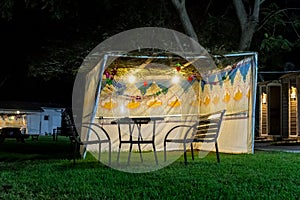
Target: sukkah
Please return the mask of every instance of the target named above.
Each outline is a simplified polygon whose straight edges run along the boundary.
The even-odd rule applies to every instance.
[[[187,120],[187,116],[210,113],[224,109],[226,109],[226,114],[221,130],[219,141],[219,146],[220,152],[237,153],[253,153],[254,137],[255,102],[256,84],[257,57],[255,53],[251,53],[231,54],[223,56],[213,56],[217,64],[218,68],[201,68],[198,62],[206,62],[202,56],[191,55],[193,61],[188,61],[176,55],[167,53],[161,54],[156,53],[151,55],[136,52],[123,54],[119,52],[109,52],[106,57],[106,60],[97,65],[97,70],[101,72],[101,77],[98,82],[93,83],[91,80],[97,75],[92,71],[85,76],[88,83],[85,89],[85,106],[83,110],[83,117],[87,116],[93,121],[100,124],[111,133],[111,138],[115,143],[112,148],[115,152],[118,148],[118,143],[117,128],[109,123],[111,120],[116,118],[137,116],[147,116],[152,117],[163,116],[166,120],[158,127],[159,131],[156,137],[158,151],[164,148],[160,142],[166,131],[183,120]],[[144,151],[150,150],[146,144],[143,148]],[[94,151],[92,145],[86,150]]]

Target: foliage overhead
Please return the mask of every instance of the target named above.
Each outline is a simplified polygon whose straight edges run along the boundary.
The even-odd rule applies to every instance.
[[[123,31],[139,27],[163,27],[185,32],[178,13],[170,0],[160,0],[155,3],[151,0],[138,0],[134,1],[124,0],[89,0],[85,1],[75,0],[2,0],[0,4],[0,23],[1,33],[0,37],[2,48],[6,50],[3,61],[5,69],[1,69],[0,89],[6,87],[11,83],[14,71],[21,71],[25,78],[36,78],[47,81],[53,79],[57,80],[68,79],[71,85],[77,70],[88,52],[104,40]],[[284,1],[277,0],[273,1],[264,1],[260,8],[260,22],[255,33],[249,50],[259,52],[259,66],[265,70],[281,70],[286,61],[299,65],[296,53],[300,46],[300,36],[299,32],[300,24],[298,4],[291,0]],[[223,54],[237,51],[241,32],[239,23],[232,0],[219,1],[213,0],[205,0],[201,1],[193,0],[185,1],[181,0],[178,2],[185,2],[185,7],[198,38],[199,43],[212,54]],[[18,61],[14,60],[15,46],[19,46]],[[250,13],[252,7],[245,7],[246,11]],[[247,5],[254,1],[243,1]],[[287,4],[292,1],[295,4]]]

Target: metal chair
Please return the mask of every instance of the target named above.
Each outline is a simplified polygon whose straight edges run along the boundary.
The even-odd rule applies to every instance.
[[[218,140],[221,125],[225,111],[226,110],[222,110],[220,111],[203,115],[199,115],[199,118],[195,124],[191,126],[187,125],[179,125],[174,127],[168,131],[164,139],[164,159],[166,162],[167,144],[168,143],[182,143],[183,145],[184,157],[184,163],[187,164],[187,156],[186,151],[189,144],[191,148],[192,158],[194,161],[194,154],[193,143],[214,143],[215,145],[217,160],[218,164],[220,161],[218,146],[217,140]],[[187,128],[187,130],[184,135],[183,138],[169,138],[169,135],[172,135],[172,133],[179,128]]]
[[[85,147],[84,152],[86,149],[88,145],[98,144],[99,146],[98,160],[100,161],[101,149],[101,144],[106,143],[108,143],[109,147],[108,156],[108,165],[112,164],[111,163],[111,140],[107,132],[103,127],[98,124],[94,123],[85,123],[81,125],[81,127],[86,128],[87,128],[90,133],[95,135],[96,137],[97,138],[93,140],[85,139],[81,138],[77,131],[76,127],[74,126],[71,128],[73,129],[72,132],[73,133],[70,137],[71,142],[74,146],[73,159],[73,164],[75,165],[77,153],[78,153],[78,148],[81,146]],[[95,128],[95,127],[101,131],[105,137],[105,139],[101,139],[100,135]]]

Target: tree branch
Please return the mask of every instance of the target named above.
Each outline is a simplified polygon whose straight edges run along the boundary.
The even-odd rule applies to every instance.
[[[260,0],[255,0],[254,5],[253,15],[252,15],[257,23],[259,22],[259,18],[260,6]]]
[[[300,8],[284,8],[286,9],[281,9],[272,13],[267,16],[262,20],[262,24],[259,26],[257,30],[259,31],[273,16],[278,14],[282,12],[284,12],[288,10],[300,10]]]
[[[178,9],[182,9],[185,5],[185,0],[172,0],[172,2],[176,7]]]
[[[4,85],[8,78],[8,76],[7,76],[3,78],[0,83],[0,88]]]
[[[210,0],[206,7],[205,12],[204,10],[205,16],[208,12],[209,8],[210,7],[212,2],[210,1],[212,0]]]
[[[293,22],[290,22],[293,29],[298,38],[300,39],[300,36],[296,28],[295,27]],[[285,13],[284,13],[286,17],[290,20],[289,16]]]
[[[243,28],[247,21],[247,13],[244,6],[243,2],[240,0],[233,0],[233,1],[235,8],[236,12],[238,16],[239,21],[242,28]]]
[[[261,0],[259,3],[259,5],[262,5],[265,1],[266,0]]]
[[[176,9],[179,15],[181,22],[186,33],[196,41],[198,42],[198,37],[191,22],[186,9],[185,4],[185,0],[172,0],[172,2]]]

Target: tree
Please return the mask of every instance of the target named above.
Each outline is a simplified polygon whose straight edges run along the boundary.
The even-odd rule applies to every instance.
[[[42,1],[38,0],[26,0],[22,1],[16,0],[3,0],[0,4],[0,21],[1,25],[0,40],[2,51],[3,51],[1,61],[4,67],[0,70],[0,89],[6,87],[17,80],[24,82],[33,61],[31,55],[37,55],[46,50],[42,45],[46,39],[45,35],[50,32],[51,28],[55,25],[62,24],[62,22],[74,19],[78,11],[77,2],[70,0],[63,1],[57,0]],[[59,30],[56,26],[53,30]],[[41,73],[47,73],[46,71]]]
[[[261,38],[260,43],[256,44],[261,57],[260,61],[262,65],[276,66],[277,70],[283,69],[287,62],[294,63],[298,60],[297,52],[299,52],[300,42],[300,37],[299,30],[300,26],[299,15],[299,8],[290,7],[290,5],[281,6],[275,3],[271,3],[266,7],[261,8],[261,13],[262,19],[258,28],[257,29],[257,35]]]
[[[233,2],[235,9],[236,13],[238,17],[241,29],[241,33],[240,38],[239,45],[238,49],[242,51],[247,50],[249,50],[253,36],[256,31],[259,24],[259,19],[260,5],[265,1],[263,0],[254,0],[253,7],[251,4],[250,0],[233,0]]]
[[[68,17],[72,18],[78,14],[78,1],[66,0],[63,1],[59,0],[46,0],[48,1],[42,0],[44,1],[36,0],[26,0],[22,1],[16,0],[2,0],[0,4],[0,18],[4,19],[9,21],[14,19],[18,14],[22,13],[22,10],[27,9],[34,9],[43,11],[48,13],[48,15],[54,19],[60,19]]]
[[[172,2],[176,9],[179,14],[180,19],[186,33],[195,40],[198,41],[198,38],[196,33],[191,22],[188,14],[186,8],[185,4],[185,0],[172,0]]]
[[[240,23],[241,31],[240,40],[238,49],[242,51],[247,50],[249,50],[253,36],[256,31],[259,24],[259,18],[260,4],[264,2],[259,0],[254,0],[254,5],[252,6],[250,1],[248,0],[233,0],[236,12],[237,15]],[[179,14],[179,16],[183,26],[186,33],[197,41],[198,41],[198,39],[197,35],[194,30],[193,26],[188,15],[185,4],[185,0],[172,0],[172,2],[176,9]]]
[[[259,22],[259,14],[260,4],[264,1],[256,0],[254,1],[254,5],[252,7],[250,1],[248,0],[233,0],[233,1],[235,8],[240,24],[241,29],[241,33],[239,45],[238,49],[242,51],[247,50],[249,50],[253,36],[257,29]],[[185,0],[172,0],[172,2],[176,9],[179,14],[179,16],[183,26],[186,33],[197,41],[199,40],[188,15],[185,4]]]

